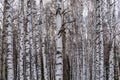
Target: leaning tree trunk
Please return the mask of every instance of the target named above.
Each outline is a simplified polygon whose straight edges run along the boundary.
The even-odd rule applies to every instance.
[[[7,57],[6,55],[7,63],[7,80],[14,80],[14,74],[13,61],[13,37],[12,24],[12,2],[11,4],[12,0],[6,0],[6,26],[5,24],[6,30],[6,42],[7,40],[6,44],[7,46],[6,47],[6,51],[7,49],[6,53]]]
[[[115,33],[115,27],[113,26],[115,22],[115,3],[114,5],[115,0],[110,0],[109,3],[110,15],[109,14],[110,18],[109,26],[111,31],[110,36],[111,39],[110,43],[111,41],[110,45],[111,44],[110,48],[109,57],[109,80],[114,80],[114,78],[115,74],[114,76],[115,70],[114,72],[115,68],[115,37],[114,39]],[[110,4],[113,4],[112,7]]]
[[[109,56],[109,79],[107,80],[114,80],[114,63],[115,65],[114,58],[114,53],[115,55],[114,51],[115,53],[114,48],[114,44],[115,44],[113,40],[112,43],[112,44]]]
[[[63,48],[62,43],[61,31],[62,23],[62,16],[61,12],[62,8],[62,0],[57,0],[56,3],[56,7],[57,5],[56,10],[56,46],[57,50],[56,55],[56,66],[55,79],[58,80],[63,80],[63,57],[62,54],[63,56],[62,51],[62,46]]]

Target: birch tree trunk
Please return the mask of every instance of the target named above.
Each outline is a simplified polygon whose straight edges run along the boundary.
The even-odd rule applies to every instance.
[[[42,53],[43,61],[44,73],[44,79],[47,80],[48,80],[48,76],[47,65],[47,60],[45,50],[46,50],[45,47],[45,42],[46,34],[46,30],[43,22],[42,31],[43,31],[42,34]]]
[[[23,58],[25,54],[25,48],[24,41],[25,43],[24,38],[25,38],[25,34],[24,30],[25,32],[24,27],[24,0],[20,0],[20,5],[21,3],[20,8],[20,12],[21,10],[20,17],[20,21],[19,25],[20,33],[20,38],[19,42],[20,40],[19,44],[20,43],[19,47],[20,45],[19,58],[19,63],[18,61],[19,65],[19,74],[20,78],[19,76],[20,80],[24,80],[24,75],[23,64],[23,60],[24,62]]]
[[[35,16],[37,15],[36,6],[36,2],[37,1],[33,0],[31,2],[31,11],[32,9],[31,15],[32,13],[31,17],[32,17],[30,31],[30,38],[31,52],[30,50],[31,54],[31,57],[30,55],[31,59],[30,61],[31,63],[31,79],[33,80],[37,80],[36,70],[36,66],[35,57],[36,56],[35,49],[35,29],[36,25],[34,24],[36,24],[35,20],[36,22],[35,18],[37,18]]]
[[[111,42],[110,40],[111,44],[110,42],[111,45],[109,53],[109,80],[114,80],[114,76],[115,70],[114,72],[115,66],[114,68],[115,62],[115,38],[114,40],[115,33],[115,29],[113,25],[114,25],[115,21],[115,13],[114,15],[115,11],[115,3],[114,5],[115,0],[110,0],[109,3],[110,15],[110,21],[109,25],[111,32],[110,30],[111,34],[110,32],[110,38]],[[112,7],[110,4],[113,4]]]
[[[5,24],[6,28],[6,40],[7,40],[6,44],[7,44],[6,49],[7,51],[6,53],[7,57],[6,55],[7,63],[7,80],[14,80],[14,73],[13,60],[13,35],[12,22],[12,0],[6,0],[6,26]]]
[[[82,15],[83,16],[82,27],[83,25],[81,33],[82,35],[82,62],[83,60],[82,67],[82,80],[87,80],[87,73],[86,68],[87,70],[87,64],[86,63],[88,62],[86,62],[88,58],[86,58],[87,56],[86,47],[87,49],[86,42],[86,28],[85,30],[87,22],[85,19],[86,18]],[[82,4],[83,4],[87,3],[83,1]],[[85,7],[84,5],[83,9]],[[85,23],[86,22],[86,25]]]
[[[3,19],[0,19],[1,20],[0,23],[0,80],[2,80],[2,37],[3,33],[2,35],[3,27]],[[3,12],[1,11],[0,11],[1,14]]]
[[[109,62],[109,80],[114,80],[114,63],[115,65],[114,58],[114,40],[112,43],[111,51],[110,49]]]
[[[6,79],[5,75],[6,73],[5,68],[6,70],[6,25],[5,27],[6,19],[6,0],[4,0],[4,10],[3,15],[4,13],[3,18],[3,25],[2,38],[2,68],[1,66],[2,70],[1,72],[2,76],[1,78],[4,80]]]
[[[14,57],[14,60],[13,58],[14,64],[14,77],[15,75],[14,80],[17,80],[18,77],[20,80],[20,75],[18,75],[19,73],[19,68],[20,70],[19,65],[20,67],[19,62],[19,54],[18,54],[20,50],[20,45],[19,47],[20,43],[19,44],[20,40],[20,36],[19,38],[20,34],[19,23],[17,23],[20,21],[19,17],[21,16],[17,16],[17,18],[16,18],[18,22],[16,22],[16,24],[14,18],[12,22],[13,22],[13,51],[14,55],[13,53]],[[20,12],[19,10],[17,13],[17,15],[19,11]]]
[[[31,0],[27,0],[27,22],[26,31],[25,38],[26,36],[25,42],[25,46],[26,60],[26,64],[25,62],[26,69],[25,67],[26,71],[25,74],[26,80],[30,80],[31,79],[30,70],[30,66],[31,68],[30,63],[31,65],[30,58],[31,54],[30,50],[31,52],[30,48],[31,44],[30,46],[30,33],[31,31],[30,30],[32,26],[31,21]]]
[[[41,27],[39,26],[42,24],[39,24],[40,22],[39,23],[40,19],[39,17],[41,16],[36,16],[39,14],[40,14],[40,8],[39,11],[37,14],[37,15],[35,15],[35,45],[36,59],[36,68],[37,76],[37,80],[41,80],[42,78],[42,63],[41,59],[42,61],[41,57],[42,59],[41,50],[41,46],[42,48],[41,42],[41,38],[40,40],[41,36],[40,38],[41,34],[40,32],[42,31],[40,31]],[[39,2],[39,4],[40,4],[40,3]]]
[[[40,10],[41,8],[40,12],[41,11],[40,15],[41,13],[42,26],[41,24],[42,30],[42,53],[43,61],[44,75],[44,80],[48,80],[48,73],[49,75],[47,68],[48,64],[47,63],[47,57],[45,49],[46,51],[45,47],[46,49],[46,33],[47,35],[46,31],[46,27],[45,23],[46,25],[45,20],[45,15],[44,11],[45,13],[43,5],[43,0],[41,0],[40,5]]]
[[[36,32],[35,33],[35,44],[36,58],[36,65],[37,75],[37,79],[40,80],[41,80],[42,75],[41,72],[41,59],[42,55],[41,57],[41,50],[40,52],[41,48],[40,44],[41,46],[40,41],[40,36],[39,38],[40,34],[40,24],[39,26],[37,21],[35,29]],[[37,15],[36,17],[38,17]],[[38,18],[37,20],[39,20]]]
[[[95,48],[96,58],[96,80],[104,80],[104,54],[103,41],[103,34],[102,29],[103,31],[102,24],[102,2],[104,2],[100,0],[96,0],[96,42],[95,40],[96,44],[95,43],[96,47],[95,45],[96,50]]]
[[[62,54],[63,56],[62,51],[62,39],[60,31],[62,26],[62,16],[61,12],[62,8],[62,0],[56,0],[56,46],[57,50],[56,55],[56,66],[55,79],[58,80],[63,80],[63,57]]]
[[[82,80],[87,80],[87,74],[86,70],[87,68],[86,59],[87,55],[86,50],[86,46],[85,33],[85,29],[84,31],[85,24],[82,31],[82,52],[83,50],[82,55],[82,62],[83,60],[82,69],[83,69],[82,72]]]

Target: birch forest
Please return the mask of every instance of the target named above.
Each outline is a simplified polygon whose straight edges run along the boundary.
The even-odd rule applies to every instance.
[[[0,80],[120,80],[120,0],[0,0]]]

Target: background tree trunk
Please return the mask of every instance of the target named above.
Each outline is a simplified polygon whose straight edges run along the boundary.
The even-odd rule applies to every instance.
[[[12,9],[12,2],[11,4],[12,0],[6,0],[6,8],[5,6],[6,10],[5,9],[6,13],[6,26],[5,24],[6,30],[6,41],[7,39],[6,44],[6,50],[7,50],[6,54],[7,56],[6,55],[7,63],[7,80],[14,80],[14,73],[13,60],[13,34],[12,30],[13,32],[12,25],[12,11],[11,13]]]

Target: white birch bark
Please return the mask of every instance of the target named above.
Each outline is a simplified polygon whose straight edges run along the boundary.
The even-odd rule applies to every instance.
[[[104,2],[100,0],[96,0],[96,45],[95,43],[96,47],[95,46],[96,50],[95,49],[96,56],[96,80],[104,80],[104,53],[102,52],[104,52],[103,48],[104,50],[103,45],[103,38],[102,25],[102,2]]]
[[[101,45],[100,54],[101,52],[100,57],[100,65],[99,63],[100,67],[100,80],[104,80],[104,52],[103,39],[103,32],[100,32],[100,39],[101,43],[100,47]],[[100,30],[101,31],[104,29],[101,27]]]
[[[3,26],[3,24],[2,26],[3,22],[2,17],[0,20],[0,80],[2,80],[2,32],[3,30],[2,31]],[[1,14],[3,12],[1,11],[0,11]],[[0,16],[0,17],[4,16],[2,15]],[[3,8],[2,9],[3,11]]]
[[[48,72],[47,68],[48,64],[47,66],[47,60],[46,56],[47,56],[45,52],[46,52],[45,49],[46,51],[45,47],[46,49],[45,43],[46,45],[46,40],[45,42],[46,38],[46,33],[47,35],[46,31],[46,27],[45,23],[46,25],[45,20],[45,16],[43,4],[43,0],[41,0],[40,5],[40,10],[41,8],[40,12],[41,11],[40,15],[41,14],[42,23],[41,28],[42,26],[42,53],[43,61],[44,75],[44,79],[47,80],[48,80]]]
[[[113,25],[115,21],[115,14],[114,16],[115,10],[114,12],[115,8],[115,5],[113,3],[114,3],[115,0],[110,0],[109,3],[110,4],[113,4],[112,6],[109,5],[110,13],[110,21],[109,26],[111,30],[111,34],[110,32],[111,36],[110,34],[111,42],[110,40],[111,44],[110,42],[111,46],[109,53],[109,80],[114,80],[114,76],[115,62],[115,53],[114,49],[115,45],[115,39],[114,38],[115,34],[114,36],[115,32],[114,30],[115,30],[113,26]]]
[[[80,10],[82,10],[82,16],[81,16],[83,20],[82,19],[82,23],[81,23],[83,27],[81,27],[82,31],[81,29],[82,41],[82,62],[83,60],[82,65],[82,77],[81,75],[82,79],[83,80],[87,80],[87,53],[86,49],[87,51],[86,40],[86,28],[87,24],[86,26],[87,22],[86,19],[85,21],[86,17],[84,13],[84,11],[86,7],[85,3],[87,2],[82,0],[81,3],[81,5],[84,5],[80,7],[84,8]],[[86,13],[87,13],[87,12],[86,11]]]
[[[6,72],[5,70],[6,64],[6,25],[5,27],[6,20],[6,16],[5,18],[6,14],[6,1],[4,0],[4,10],[3,15],[4,13],[3,18],[3,25],[2,38],[2,72],[1,70],[2,77],[1,77],[3,80],[7,78],[5,76]]]
[[[45,51],[45,45],[43,45],[42,48],[43,61],[44,73],[44,79],[47,80],[48,80],[48,74],[47,67],[47,63]]]
[[[19,65],[19,74],[20,78],[19,76],[20,80],[24,80],[24,76],[23,67],[23,59],[25,52],[24,38],[25,37],[24,28],[24,0],[20,0],[20,5],[21,3],[20,10],[21,11],[20,18],[19,28],[20,30],[20,38],[19,42],[20,46],[19,44],[20,48],[19,55],[19,63],[18,61]]]
[[[95,44],[96,46],[95,47],[96,47],[95,52],[96,53],[95,65],[96,65],[96,76],[95,77],[96,77],[96,80],[99,80],[99,75],[101,74],[99,72],[100,71],[100,67],[99,67],[99,55],[101,55],[99,54],[99,34],[97,34],[97,36],[98,37],[96,41],[96,44]],[[100,13],[99,9],[97,9],[98,10],[98,12],[96,12],[98,16],[100,16],[99,12]],[[97,2],[96,4],[99,4],[97,6],[101,6],[99,5],[100,3]],[[97,26],[97,30],[99,31],[99,27]],[[99,22],[99,19],[97,23],[97,24],[101,22]],[[99,0],[98,0],[99,1]],[[99,7],[98,7],[99,8]]]
[[[41,43],[40,45],[40,39],[39,34],[40,36],[39,32],[40,34],[39,29],[40,28],[38,24],[37,25],[35,28],[36,33],[35,34],[35,47],[36,51],[35,49],[36,53],[36,59],[37,57],[36,61],[37,59],[36,63],[37,61],[36,65],[38,66],[36,66],[37,70],[36,68],[37,72],[37,79],[40,80],[41,80],[41,60],[40,47]]]
[[[48,76],[47,65],[46,55],[45,50],[45,43],[46,33],[46,29],[44,25],[44,23],[43,21],[42,32],[43,30],[42,35],[42,52],[43,62],[44,74],[44,79],[47,80],[48,80]],[[44,18],[43,17],[43,19],[44,19]]]
[[[5,24],[6,28],[6,41],[7,39],[6,45],[7,43],[6,50],[7,50],[6,53],[7,57],[6,55],[7,63],[7,80],[14,80],[14,73],[13,60],[13,36],[12,23],[12,2],[11,4],[12,0],[6,0],[6,26]]]
[[[92,58],[93,58],[92,69],[92,80],[95,80],[95,53],[93,47],[92,49],[93,53]]]
[[[114,80],[114,63],[115,65],[114,60],[114,42],[113,40],[112,46],[110,51],[109,60],[109,80]]]
[[[40,44],[41,46],[40,41],[40,29],[41,29],[39,24],[38,23],[40,22],[37,21],[35,29],[35,48],[36,56],[37,60],[36,58],[37,62],[36,60],[37,64],[36,62],[37,67],[36,65],[37,70],[36,68],[37,72],[37,79],[40,80],[41,80],[41,53],[40,55],[41,51],[39,50],[41,50],[40,46],[41,48]],[[36,20],[39,20],[39,18],[40,17],[36,16]]]
[[[77,50],[77,80],[80,80],[80,62],[78,49]]]
[[[114,56],[115,52],[114,54],[115,51],[114,50],[115,42],[113,38],[115,37],[113,37],[114,35],[114,31],[112,30],[111,33],[111,45],[112,43],[111,48],[109,54],[109,80],[114,80],[114,67],[115,63],[114,58],[115,54]],[[113,21],[114,15],[113,17],[114,13],[114,6],[112,6],[113,7],[110,6],[108,7],[111,7],[110,10],[110,29],[112,29],[113,29],[112,26],[114,22]],[[110,4],[112,4],[114,1],[115,0],[110,0]]]
[[[32,9],[31,15],[32,13],[31,18],[32,16],[31,24],[32,26],[30,28],[30,38],[31,52],[30,50],[31,54],[31,62],[30,60],[31,64],[31,79],[33,80],[37,80],[36,69],[36,64],[35,59],[36,55],[35,50],[35,29],[36,25],[35,25],[37,20],[35,19],[37,14],[36,5],[36,4],[35,0],[32,0],[31,3],[31,11]]]
[[[30,30],[32,26],[31,21],[31,0],[27,0],[27,20],[26,33],[25,38],[26,36],[25,43],[25,48],[26,58],[25,67],[26,71],[25,74],[25,78],[26,80],[30,80],[31,79],[30,70],[30,54],[31,56],[30,48],[31,44],[30,46],[30,33],[31,31]]]
[[[84,32],[82,32],[82,36],[83,34],[82,39],[83,43],[82,41],[82,48],[83,46],[82,51],[83,51],[82,54],[82,62],[83,60],[82,69],[82,77],[81,75],[82,79],[82,80],[86,80],[86,76],[87,78],[86,73],[86,59],[85,58],[86,56],[85,51],[86,53],[85,49],[85,45]]]
[[[62,40],[61,33],[59,33],[61,29],[62,25],[62,16],[61,12],[62,8],[62,0],[56,0],[56,46],[57,50],[56,55],[56,66],[55,79],[58,80],[63,80],[63,59],[62,56],[63,58],[62,53]]]

